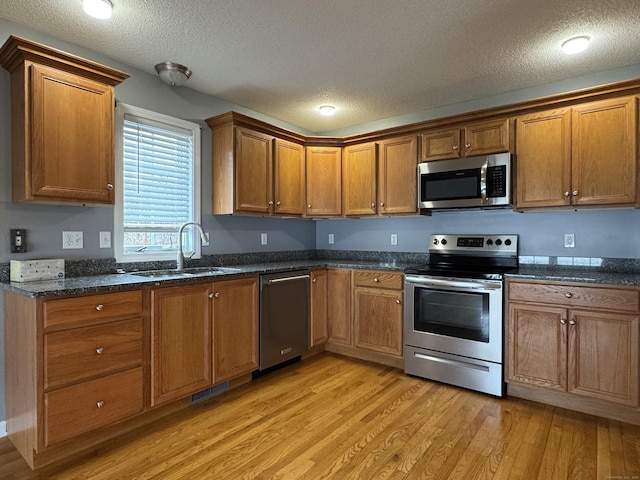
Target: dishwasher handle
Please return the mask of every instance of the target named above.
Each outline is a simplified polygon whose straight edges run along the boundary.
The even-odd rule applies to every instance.
[[[272,279],[268,280],[268,284],[272,284],[276,283],[285,282],[303,279],[307,279],[311,277],[308,273],[303,275],[299,275],[295,276]]]

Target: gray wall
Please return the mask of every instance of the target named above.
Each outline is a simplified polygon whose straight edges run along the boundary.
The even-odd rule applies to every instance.
[[[0,45],[11,34],[19,35],[129,72],[133,76],[116,88],[116,98],[122,102],[197,122],[203,124],[202,173],[202,221],[206,231],[211,232],[211,246],[203,248],[203,254],[320,249],[340,249],[427,252],[426,235],[434,232],[501,233],[508,232],[522,234],[521,247],[523,255],[543,255],[639,257],[640,211],[631,210],[539,213],[520,214],[507,211],[437,213],[432,217],[390,218],[350,220],[323,220],[319,221],[250,217],[214,216],[207,214],[211,209],[210,157],[211,153],[211,135],[203,120],[218,114],[234,110],[282,127],[305,134],[312,133],[278,120],[216,98],[200,94],[184,87],[173,89],[162,83],[158,77],[119,63],[109,58],[0,19]],[[10,111],[9,74],[0,68],[0,264],[16,259],[63,257],[69,259],[112,258],[113,250],[98,248],[98,231],[113,231],[113,209],[109,207],[83,207],[18,204],[11,203],[10,180]],[[340,136],[426,120],[598,84],[640,77],[639,65],[553,84],[356,126],[329,133]],[[20,255],[9,255],[9,228],[27,228],[30,252]],[[4,395],[4,326],[2,300],[0,296],[0,422],[5,418]],[[85,249],[80,250],[61,250],[61,234],[62,230],[80,230],[84,232]],[[562,247],[562,233],[576,233],[576,249],[566,249]],[[260,246],[260,233],[269,233],[268,246]],[[391,232],[398,234],[398,246],[391,247],[389,240]],[[327,233],[335,233],[335,244],[330,246],[327,241]]]

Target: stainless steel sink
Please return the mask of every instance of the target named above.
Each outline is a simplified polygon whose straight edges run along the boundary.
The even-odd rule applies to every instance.
[[[171,269],[130,272],[133,275],[159,279],[166,278],[175,278],[194,277],[211,275],[232,273],[239,272],[240,269],[229,267],[194,267],[190,268],[186,268],[182,270]]]

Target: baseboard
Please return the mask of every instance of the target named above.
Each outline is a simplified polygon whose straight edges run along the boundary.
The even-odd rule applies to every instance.
[[[1,421],[0,424],[0,438],[6,437],[7,435],[6,425],[6,421]]]

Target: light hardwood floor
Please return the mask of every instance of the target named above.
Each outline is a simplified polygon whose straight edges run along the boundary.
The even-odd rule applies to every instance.
[[[269,375],[113,441],[93,452],[32,473],[7,439],[0,440],[0,479],[80,479],[103,480],[140,479],[365,479],[528,479],[554,480],[559,479],[640,479],[640,427],[516,399],[501,399],[407,376],[400,370],[323,353]]]

